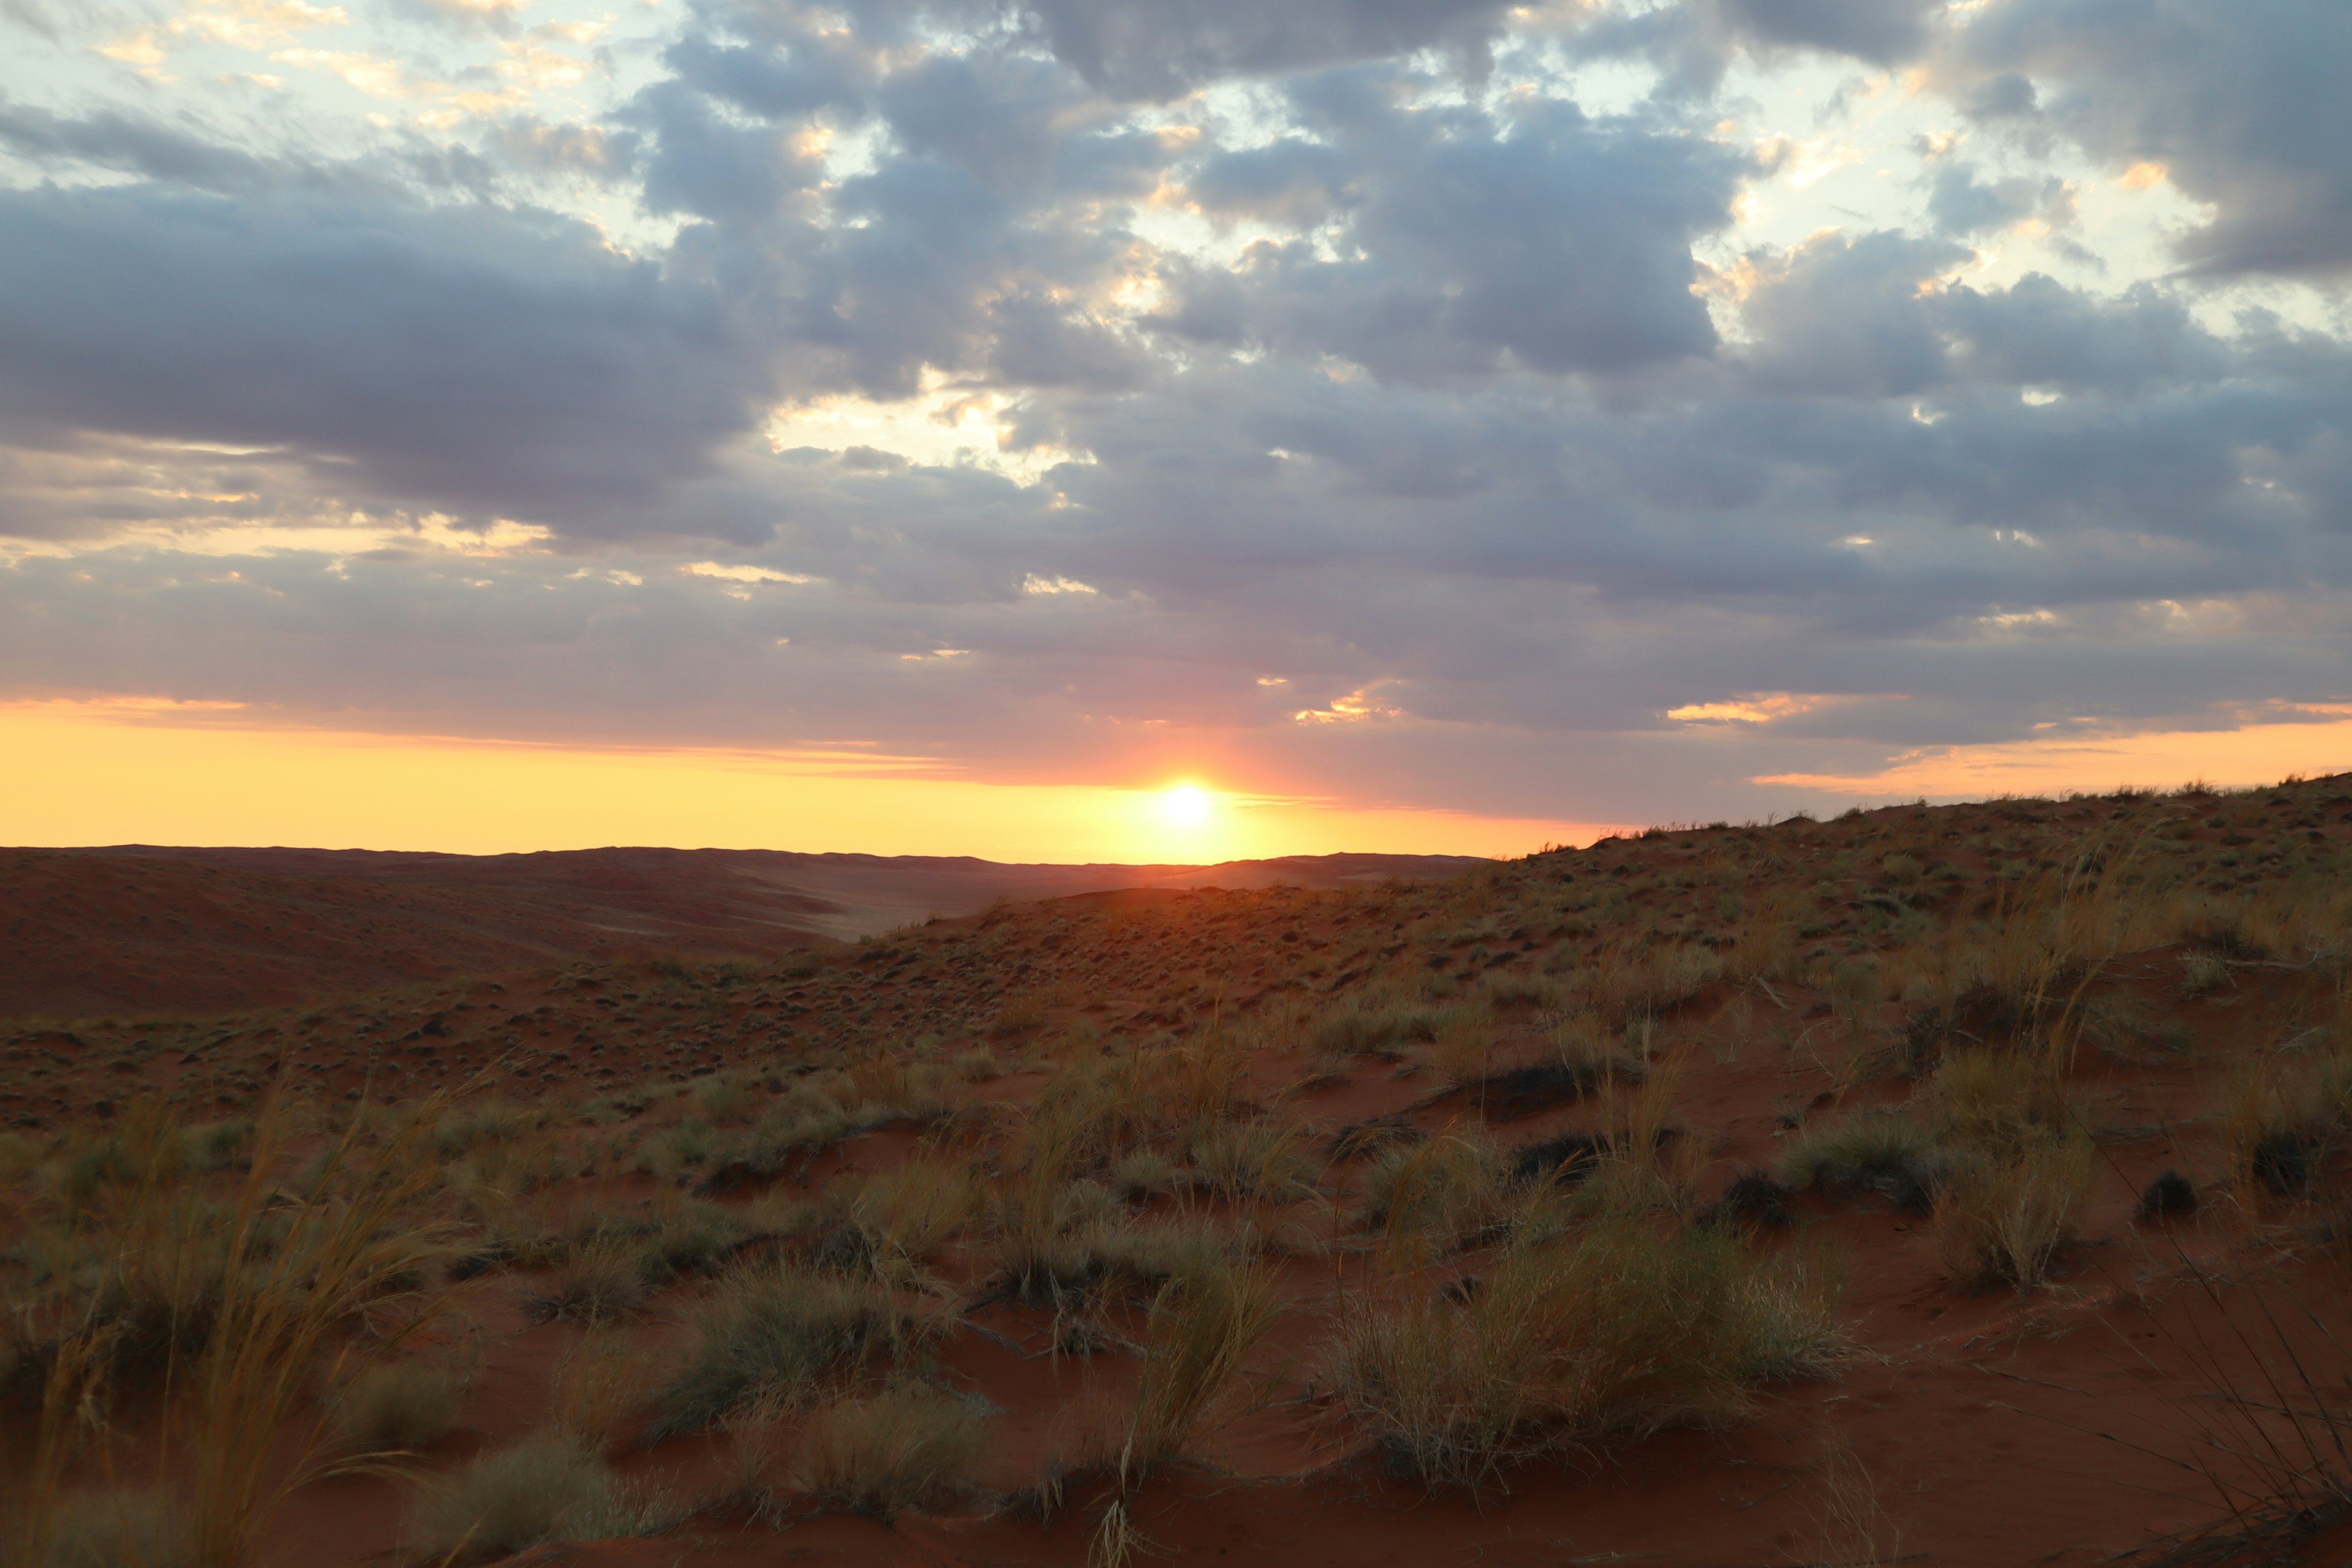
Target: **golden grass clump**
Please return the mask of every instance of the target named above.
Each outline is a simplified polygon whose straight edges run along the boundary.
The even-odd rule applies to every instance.
[[[1199,1435],[1230,1415],[1244,1363],[1281,1312],[1281,1299],[1272,1276],[1260,1267],[1237,1265],[1202,1247],[1188,1258],[1154,1300],[1145,1334],[1144,1359],[1121,1468],[1130,1479],[1187,1452]]]
[[[1738,1240],[1715,1231],[1671,1228],[1612,1215],[1564,1238],[1511,1247],[1474,1289],[1439,1296],[1410,1278],[1359,1300],[1343,1321],[1330,1369],[1344,1402],[1393,1462],[1433,1486],[1477,1486],[1513,1463],[1622,1435],[1732,1419],[1747,1410],[1746,1386],[1763,1376],[1802,1370],[1825,1341],[1824,1281],[1802,1290],[1766,1284]]]
[[[632,1500],[603,1459],[568,1438],[549,1436],[482,1454],[456,1474],[429,1486],[418,1502],[414,1529],[416,1546],[432,1563],[453,1565],[489,1563],[547,1542],[602,1539],[638,1533],[649,1521],[646,1509]]]
[[[923,1384],[906,1384],[867,1396],[822,1407],[806,1425],[793,1468],[795,1484],[823,1506],[890,1518],[902,1510],[932,1509],[968,1494],[984,1449],[992,1415],[984,1403]]]
[[[437,1441],[455,1428],[465,1389],[465,1381],[446,1368],[415,1359],[384,1362],[364,1371],[341,1392],[334,1409],[337,1433],[346,1446],[363,1454],[414,1450]]]
[[[696,1339],[686,1363],[656,1398],[656,1436],[667,1436],[704,1429],[737,1409],[763,1399],[789,1406],[809,1404],[826,1386],[845,1381],[875,1356],[910,1342],[924,1331],[925,1321],[902,1310],[887,1289],[869,1281],[816,1273],[786,1263],[749,1269],[720,1282],[696,1317]]]
[[[1938,1194],[1935,1214],[1935,1237],[1939,1257],[1957,1282],[1974,1286],[2006,1284],[2028,1290],[2044,1283],[2060,1251],[2075,1239],[2080,1216],[2092,1193],[2095,1173],[2093,1145],[2087,1135],[2076,1133],[2032,1140],[2004,1152],[1976,1152],[1960,1160]]]

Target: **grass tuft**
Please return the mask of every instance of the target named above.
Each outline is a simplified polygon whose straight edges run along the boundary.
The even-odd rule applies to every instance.
[[[795,1482],[823,1506],[890,1518],[902,1510],[931,1509],[968,1494],[985,1447],[992,1414],[982,1402],[924,1385],[908,1384],[823,1408],[807,1424],[794,1467]]]

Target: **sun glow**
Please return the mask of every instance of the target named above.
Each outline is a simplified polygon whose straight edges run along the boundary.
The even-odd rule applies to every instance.
[[[1208,791],[1195,784],[1182,783],[1171,786],[1163,792],[1160,804],[1161,815],[1171,826],[1185,829],[1196,829],[1205,826],[1215,813],[1216,803]]]
[[[237,704],[122,695],[99,699],[0,701],[0,752],[13,765],[0,796],[0,845],[159,844],[278,845],[501,853],[634,843],[981,857],[1013,861],[1215,864],[1225,860],[1374,848],[1396,853],[1525,854],[1547,842],[1588,842],[1611,826],[1398,808],[1362,808],[1319,798],[1228,794],[1189,782],[1143,789],[1085,783],[996,784],[959,776],[932,758],[891,755],[854,743],[793,751],[585,747],[306,730]]]

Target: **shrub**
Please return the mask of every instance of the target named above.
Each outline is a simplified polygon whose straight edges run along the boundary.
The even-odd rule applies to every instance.
[[[713,1123],[727,1123],[747,1120],[755,1103],[755,1097],[750,1086],[732,1075],[717,1075],[704,1079],[697,1088],[695,1097],[701,1114]]]
[[[914,1324],[896,1306],[887,1291],[869,1283],[776,1265],[726,1280],[697,1317],[695,1344],[686,1366],[659,1395],[656,1436],[667,1436],[704,1428],[735,1409],[762,1398],[788,1407],[805,1404],[825,1384],[853,1372],[881,1348],[902,1340]]]
[[[2059,1251],[2074,1238],[2076,1221],[2090,1194],[2094,1178],[2094,1149],[2088,1138],[2078,1135],[2032,1142],[2006,1156],[1979,1155],[1962,1162],[1948,1179],[1937,1202],[1935,1230],[1939,1255],[1955,1279],[1969,1285],[2010,1284],[2028,1289],[2043,1283]]]
[[[2166,1168],[2144,1188],[2135,1216],[2143,1223],[2157,1222],[2194,1214],[2201,1205],[2196,1185],[2176,1169]]]
[[[1454,1016],[1455,1010],[1371,1002],[1359,996],[1326,1016],[1315,1026],[1308,1041],[1312,1055],[1319,1060],[1337,1061],[1357,1054],[1391,1054],[1406,1044],[1435,1041]]]
[[[416,1449],[436,1441],[455,1428],[464,1390],[462,1380],[447,1370],[415,1359],[381,1363],[357,1377],[336,1402],[335,1421],[338,1434],[347,1445],[366,1452]]]
[[[889,1518],[903,1510],[930,1508],[969,1491],[986,1441],[991,1415],[982,1402],[927,1386],[912,1384],[887,1389],[872,1397],[821,1408],[807,1425],[793,1470],[798,1485],[826,1506]]]
[[[1192,1141],[1189,1158],[1201,1184],[1217,1195],[1231,1200],[1253,1198],[1273,1203],[1289,1203],[1313,1194],[1315,1166],[1307,1155],[1304,1136],[1297,1127],[1265,1120],[1244,1121],[1219,1119]]]
[[[1394,1232],[1434,1235],[1447,1243],[1461,1241],[1490,1231],[1503,1220],[1507,1201],[1507,1170],[1501,1154],[1489,1141],[1474,1134],[1450,1132],[1415,1147],[1392,1147],[1381,1152],[1366,1173],[1363,1183],[1366,1224]]]
[[[2207,995],[2230,988],[2233,983],[2229,960],[2220,953],[2198,950],[2182,955],[2183,990],[2193,995]]]
[[[632,1504],[611,1471],[598,1458],[565,1438],[541,1438],[481,1455],[456,1475],[428,1489],[416,1511],[416,1542],[425,1554],[442,1563],[489,1563],[544,1542],[605,1538],[637,1533],[646,1521],[643,1510]]]
[[[634,1314],[649,1298],[639,1253],[615,1238],[603,1238],[574,1251],[540,1288],[526,1293],[524,1302],[528,1315],[540,1321],[567,1319],[591,1322]]]
[[[1948,1053],[1935,1074],[1935,1096],[1947,1140],[1965,1146],[2000,1152],[2064,1131],[2074,1120],[2052,1058],[2018,1050],[1976,1049]]]
[[[1237,1267],[1215,1253],[1197,1248],[1162,1289],[1151,1308],[1127,1453],[1130,1475],[1184,1453],[1200,1431],[1223,1415],[1244,1363],[1279,1315],[1280,1300],[1272,1274],[1255,1267]]]
[[[1948,1158],[1931,1127],[1898,1111],[1870,1110],[1855,1113],[1835,1125],[1804,1132],[1785,1152],[1780,1162],[1780,1178],[1797,1190],[1819,1186],[1869,1187],[1885,1193],[1903,1206],[1925,1213],[1932,1206],[1936,1186],[1949,1165]]]
[[[1512,1247],[1477,1289],[1449,1300],[1418,1291],[1364,1300],[1342,1324],[1332,1371],[1342,1399],[1394,1462],[1431,1485],[1477,1485],[1506,1465],[1546,1452],[1675,1425],[1718,1421],[1745,1410],[1744,1384],[1769,1373],[1802,1369],[1822,1344],[1832,1287],[1817,1278],[1801,1289],[1768,1283],[1735,1239],[1718,1230],[1656,1229],[1637,1221],[1612,1218],[1571,1238]]]

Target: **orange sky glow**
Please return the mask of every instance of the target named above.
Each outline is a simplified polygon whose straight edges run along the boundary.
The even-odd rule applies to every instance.
[[[424,849],[484,854],[630,844],[982,857],[1005,861],[1192,863],[1353,850],[1517,857],[1551,843],[1589,842],[1612,826],[1376,807],[1220,792],[1215,779],[1173,770],[1140,787],[987,783],[925,772],[922,762],[847,752],[568,748],[248,726],[220,711],[147,700],[0,702],[0,752],[15,759],[0,805],[0,841],[40,847],[119,843]]]

